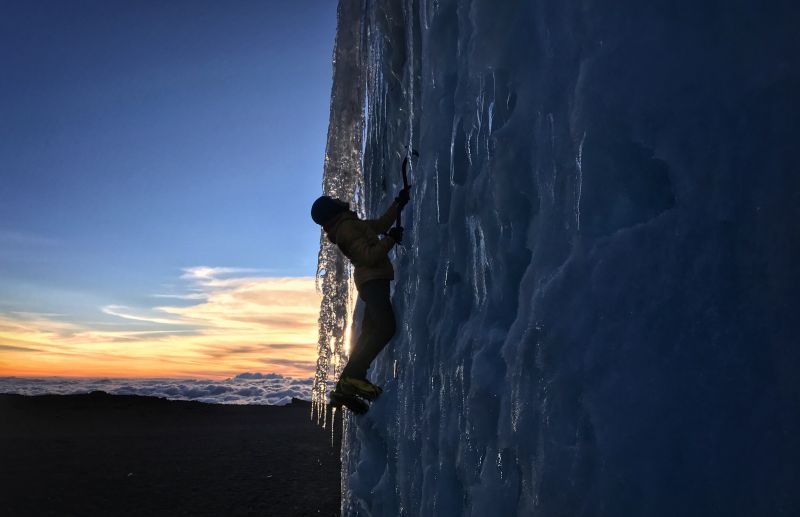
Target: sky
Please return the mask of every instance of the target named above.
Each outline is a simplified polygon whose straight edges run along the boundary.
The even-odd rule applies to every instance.
[[[313,371],[319,298],[313,286],[320,230],[309,218],[310,203],[320,194],[328,115],[337,3],[329,0],[213,1],[48,1],[5,3],[0,28],[0,375],[227,377],[248,370],[307,376]]]

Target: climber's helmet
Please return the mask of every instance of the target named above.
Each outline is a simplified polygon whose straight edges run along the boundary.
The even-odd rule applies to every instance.
[[[347,202],[327,196],[320,196],[313,204],[311,210],[311,216],[315,223],[319,225],[323,225],[338,215],[342,212],[349,210],[349,205]]]

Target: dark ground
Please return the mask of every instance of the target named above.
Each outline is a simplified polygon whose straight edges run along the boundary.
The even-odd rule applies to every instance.
[[[288,516],[339,515],[340,494],[339,432],[332,448],[330,430],[321,428],[311,421],[308,403],[280,407],[217,405],[134,396],[114,396],[96,393],[89,395],[23,397],[18,395],[0,395],[0,516],[135,516],[232,516],[245,515]]]

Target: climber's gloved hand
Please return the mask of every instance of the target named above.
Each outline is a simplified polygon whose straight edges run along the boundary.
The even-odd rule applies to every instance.
[[[403,232],[404,231],[403,227],[393,227],[387,232],[387,236],[391,237],[395,242],[397,244],[402,244]]]
[[[398,196],[394,200],[397,205],[400,210],[409,202],[410,198],[410,187],[406,187],[399,192]]]

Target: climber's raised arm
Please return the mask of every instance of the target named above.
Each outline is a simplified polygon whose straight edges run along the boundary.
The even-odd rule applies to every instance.
[[[365,222],[370,225],[378,234],[385,234],[394,223],[397,217],[398,209],[397,201],[394,201],[384,213],[383,215],[376,219],[369,219]]]
[[[391,227],[397,219],[398,211],[402,209],[408,202],[410,197],[408,188],[403,188],[386,211],[377,219],[365,220],[378,234],[385,234]]]

